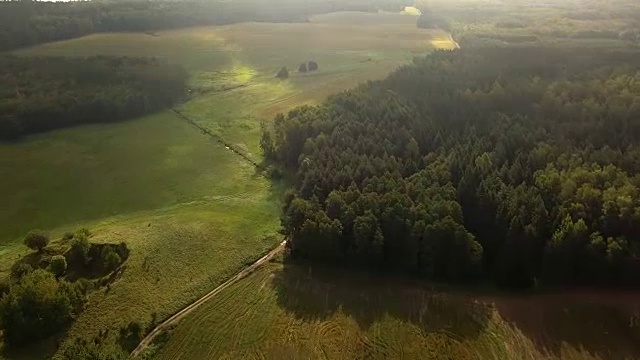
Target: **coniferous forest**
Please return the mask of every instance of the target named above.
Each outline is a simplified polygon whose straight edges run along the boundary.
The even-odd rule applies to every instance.
[[[462,282],[490,281],[502,286],[524,288],[538,284],[557,285],[563,284],[613,286],[637,285],[640,280],[640,54],[631,50],[524,47],[464,49],[453,52],[438,52],[393,72],[386,80],[369,83],[332,97],[319,107],[301,107],[275,118],[273,131],[264,131],[262,146],[268,158],[282,168],[295,174],[294,186],[287,194],[282,222],[292,256],[336,264],[407,273],[434,280]]]

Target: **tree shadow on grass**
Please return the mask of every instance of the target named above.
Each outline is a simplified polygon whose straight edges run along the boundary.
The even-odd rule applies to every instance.
[[[640,359],[640,293],[580,292],[533,293],[516,295],[507,293],[488,294],[484,289],[466,289],[431,286],[414,279],[381,276],[377,274],[315,265],[285,262],[283,270],[276,273],[273,279],[273,285],[277,292],[277,301],[279,306],[297,318],[308,321],[326,320],[339,311],[354,319],[360,328],[365,330],[385,316],[390,316],[418,327],[425,333],[441,332],[460,340],[472,340],[478,337],[486,328],[494,311],[512,327],[516,329],[531,341],[540,355],[561,358],[565,347],[569,346],[575,350],[602,359]]]
[[[7,359],[18,360],[25,360],[48,359],[52,357],[58,349],[59,345],[63,340],[67,330],[66,327],[65,329],[56,334],[44,339],[28,345],[17,347],[7,347],[7,345],[0,345],[1,350],[0,353],[0,359],[5,359],[1,356],[5,356]]]
[[[509,296],[505,295],[491,299],[501,317],[528,337],[541,353],[560,357],[563,345],[568,345],[580,351],[585,351],[595,357],[606,359],[640,359],[640,325],[637,317],[640,312],[640,293],[613,293],[609,291],[591,292],[580,292],[568,290],[561,293],[535,294],[524,296]]]
[[[365,330],[386,315],[414,325],[421,329],[424,333],[441,332],[458,339],[474,339],[484,331],[491,317],[492,307],[483,302],[472,299],[466,296],[450,295],[437,291],[414,280],[382,277],[364,272],[329,268],[325,267],[285,263],[284,269],[276,274],[273,279],[273,285],[277,293],[278,305],[299,319],[310,321],[327,319],[339,310],[356,321],[359,327]]]

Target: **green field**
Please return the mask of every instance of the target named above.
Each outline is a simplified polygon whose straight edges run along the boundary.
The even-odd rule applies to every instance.
[[[415,17],[389,14],[346,14],[322,15],[305,24],[241,24],[219,27],[198,28],[161,32],[154,36],[136,33],[94,35],[68,41],[48,44],[16,52],[21,55],[87,56],[99,54],[142,56],[157,56],[183,65],[190,71],[194,98],[181,106],[181,110],[232,143],[236,144],[258,161],[261,157],[258,144],[260,121],[300,103],[313,103],[336,91],[348,88],[366,80],[383,77],[401,63],[430,50],[432,41],[447,44],[448,34],[415,29]],[[191,201],[219,192],[214,189],[226,185],[205,175],[228,178],[234,166],[215,158],[225,150],[209,145],[205,139],[194,140],[199,134],[181,125],[171,113],[163,113],[130,123],[88,126],[33,137],[21,143],[0,145],[0,170],[3,180],[0,196],[7,205],[0,210],[0,243],[12,242],[34,227],[52,228]],[[302,62],[309,59],[317,61],[321,67],[317,73],[299,74],[293,71],[290,80],[278,81],[272,76],[283,64],[294,70]],[[361,19],[372,24],[360,26],[345,36],[348,21]]]
[[[134,56],[155,56],[185,66],[192,75],[190,83],[195,99],[185,105],[183,110],[196,118],[216,133],[246,149],[254,158],[259,159],[258,142],[260,119],[271,119],[275,114],[304,103],[314,103],[337,91],[345,90],[361,82],[382,78],[400,65],[435,48],[452,49],[456,46],[447,33],[437,30],[416,29],[416,16],[385,13],[334,13],[314,17],[307,23],[282,24],[262,23],[249,23],[215,27],[193,28],[159,32],[153,35],[138,33],[114,34],[98,34],[62,42],[48,44],[16,52],[23,55],[89,56],[97,54],[112,54]],[[315,60],[321,68],[318,72],[302,74],[297,73],[298,65],[309,60]],[[274,79],[274,74],[283,66],[288,67],[292,76],[284,82]]]
[[[54,238],[84,225],[97,235],[91,241],[126,242],[132,251],[122,276],[107,289],[90,295],[87,307],[69,330],[69,337],[91,338],[104,329],[115,330],[133,320],[147,326],[153,318],[160,321],[202,295],[280,241],[278,237],[280,202],[283,185],[273,183],[257,173],[251,165],[169,111],[128,122],[77,127],[29,137],[19,142],[0,144],[0,199],[0,276],[6,276],[13,262],[28,251],[21,243],[22,236],[32,228],[49,230]],[[414,17],[406,15],[345,13],[320,16],[305,24],[245,24],[164,31],[151,35],[139,33],[98,34],[17,51],[18,55],[90,56],[99,54],[141,56],[155,56],[183,65],[189,72],[192,98],[178,109],[259,162],[262,156],[259,147],[260,124],[277,113],[303,103],[317,103],[333,92],[349,88],[363,81],[383,77],[399,65],[438,46],[455,48],[447,33],[416,29]],[[317,61],[321,69],[315,73],[297,74],[298,64],[308,60]],[[290,67],[291,77],[283,82],[274,78],[275,72],[282,66]],[[41,348],[36,347],[34,358],[42,357]],[[355,21],[362,26],[355,28],[348,25]]]
[[[149,323],[154,313],[158,320],[168,316],[220,283],[280,241],[277,237],[280,189],[256,173],[255,169],[227,150],[216,152],[216,145],[193,128],[167,114],[119,125],[133,132],[122,131],[115,146],[108,139],[106,130],[99,126],[101,137],[91,128],[74,129],[43,136],[51,148],[56,148],[55,138],[65,135],[65,142],[59,142],[57,147],[80,148],[69,161],[66,169],[61,161],[55,166],[51,164],[50,176],[60,173],[61,178],[44,178],[38,192],[29,196],[43,196],[50,207],[41,206],[43,221],[55,222],[66,216],[70,221],[51,232],[58,238],[64,230],[72,230],[81,225],[90,227],[95,234],[93,242],[126,242],[132,251],[122,276],[106,290],[91,294],[87,306],[69,331],[69,336],[92,337],[102,329],[116,329],[133,321]],[[27,247],[14,243],[4,246],[1,263],[3,272],[7,272],[16,257],[27,252]],[[117,164],[130,166],[128,174],[118,169]],[[142,144],[137,143],[144,133],[150,137]],[[119,216],[95,211],[126,212]],[[68,208],[54,208],[57,204],[68,204]],[[104,146],[112,146],[106,157]],[[143,133],[132,131],[142,125]],[[80,213],[88,218],[72,218]],[[96,221],[90,216],[106,216]],[[70,140],[85,140],[79,145]],[[71,183],[74,187],[61,194]],[[131,138],[126,138],[126,134],[136,134]],[[24,178],[30,173],[21,173]]]
[[[492,297],[467,293],[449,289],[444,292],[417,282],[404,279],[384,278],[341,270],[271,263],[241,282],[236,284],[189,315],[165,336],[166,343],[159,344],[155,350],[158,359],[316,359],[532,359],[551,358],[574,359],[620,359],[637,357],[640,335],[629,327],[631,312],[639,297],[591,296],[587,294],[559,295],[509,296]]]

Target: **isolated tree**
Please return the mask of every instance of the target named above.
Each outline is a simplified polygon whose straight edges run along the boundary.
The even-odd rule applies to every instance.
[[[303,64],[300,64],[298,71],[301,73],[306,73],[308,71],[307,66],[307,64],[305,63],[301,63]]]
[[[57,277],[59,277],[63,276],[66,271],[67,267],[67,263],[65,257],[61,255],[56,255],[51,258],[51,259],[49,267],[50,271]]]
[[[281,79],[285,79],[289,77],[289,72],[287,68],[286,67],[282,67],[278,72],[276,76],[277,78]]]
[[[317,71],[318,69],[318,64],[314,61],[309,61],[308,64],[307,69],[308,67],[308,71]]]
[[[33,230],[28,233],[24,240],[25,245],[31,249],[40,252],[47,246],[49,242],[49,238],[47,234],[40,230]]]

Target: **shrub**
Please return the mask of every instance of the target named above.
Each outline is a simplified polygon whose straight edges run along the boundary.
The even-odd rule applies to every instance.
[[[118,341],[121,346],[125,349],[129,350],[133,350],[140,341],[143,335],[143,329],[142,325],[138,322],[134,322],[132,321],[125,327],[120,328],[120,335]]]
[[[281,79],[285,79],[289,77],[289,72],[287,68],[286,67],[282,67],[277,74],[276,77]]]
[[[82,264],[86,264],[88,261],[88,255],[90,248],[90,244],[87,237],[83,235],[79,236],[76,235],[73,240],[70,251],[71,251],[71,259],[75,262]]]
[[[309,61],[308,64],[308,71],[317,71],[318,69],[318,64],[314,61]]]
[[[25,245],[31,249],[40,252],[47,246],[49,242],[49,238],[47,234],[40,230],[33,230],[28,233],[24,240]]]
[[[307,68],[307,64],[305,63],[301,63],[303,64],[300,64],[298,71],[301,73],[306,73],[308,71]]]
[[[5,342],[13,346],[20,346],[29,342],[45,338],[59,331],[65,326],[69,324],[80,306],[84,301],[84,294],[72,284],[63,281],[58,283],[52,273],[39,269],[25,276],[21,282],[11,286],[9,292],[0,301],[0,325],[3,330],[3,335]]]
[[[74,237],[83,237],[88,239],[88,238],[92,236],[92,234],[90,230],[86,228],[81,228],[75,232]]]
[[[31,265],[27,263],[22,262],[17,264],[12,268],[11,275],[14,279],[19,280],[34,270],[32,266]]]
[[[121,257],[114,251],[112,247],[107,245],[104,248],[101,255],[104,267],[108,271],[113,271],[119,266],[122,261]]]
[[[66,271],[67,267],[67,263],[65,257],[61,255],[56,255],[51,258],[51,261],[49,267],[50,271],[57,277],[59,277],[63,276]]]
[[[64,348],[63,353],[63,359],[86,360],[93,360],[97,359],[104,360],[124,360],[129,359],[128,355],[116,346],[101,343],[89,342],[83,339],[76,338],[76,340],[70,345]]]

